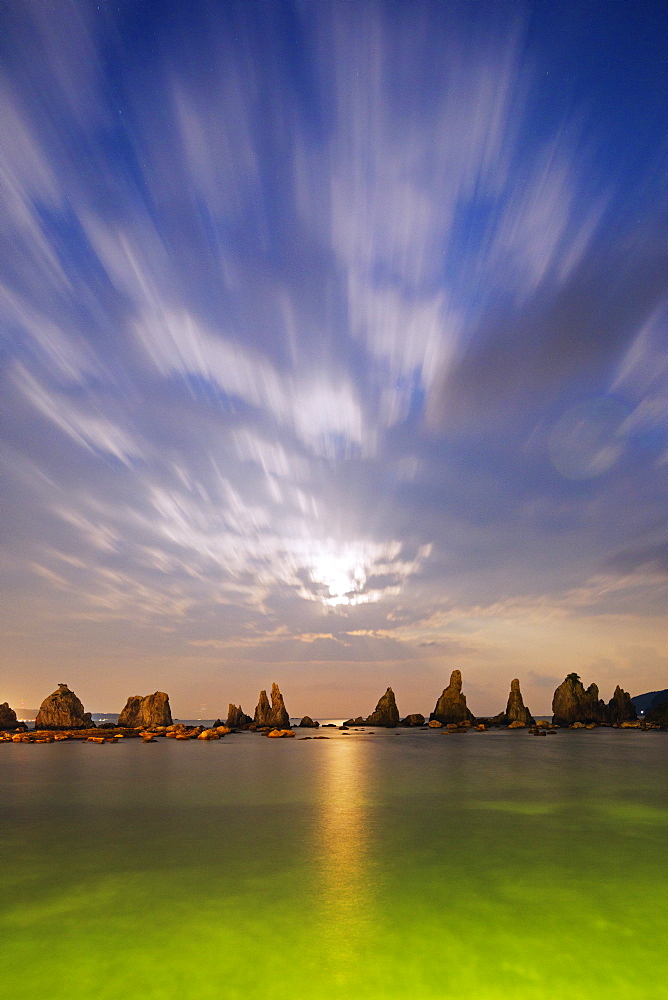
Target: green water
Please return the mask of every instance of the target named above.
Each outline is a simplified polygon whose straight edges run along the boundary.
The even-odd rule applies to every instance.
[[[655,998],[668,996],[668,734],[597,729],[536,739],[521,731],[444,736],[437,732],[331,735],[330,740],[267,740],[249,733],[214,742],[0,745],[0,970],[5,997],[37,987],[50,1000],[101,998],[288,998],[483,998]]]

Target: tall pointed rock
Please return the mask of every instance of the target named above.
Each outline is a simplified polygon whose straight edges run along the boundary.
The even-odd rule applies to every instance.
[[[462,678],[460,670],[454,669],[451,674],[449,686],[442,692],[433,711],[430,716],[430,720],[436,720],[445,725],[452,723],[460,723],[465,721],[474,722],[475,718],[467,707],[466,698],[462,692]]]
[[[273,682],[271,692],[271,707],[265,690],[261,690],[253,721],[257,727],[264,727],[269,726],[277,728],[290,728],[289,716],[284,703],[283,697],[277,684]]]
[[[266,691],[264,689],[260,691],[259,699],[254,714],[254,724],[259,727],[262,727],[271,725],[270,718],[271,711]]]
[[[383,727],[394,727],[398,725],[400,720],[399,712],[397,707],[394,693],[391,687],[388,687],[385,693],[378,701],[375,711],[366,718],[365,725]]]
[[[245,728],[253,722],[250,716],[246,715],[243,711],[241,705],[237,706],[231,703],[229,703],[227,719],[225,724],[230,728],[235,728],[240,729]]]
[[[612,698],[608,704],[608,715],[611,722],[633,721],[637,719],[637,715],[635,706],[632,701],[630,694],[622,689],[617,684]]]
[[[290,722],[289,715],[285,706],[283,697],[277,684],[272,682],[271,697],[271,724],[277,728],[290,728]]]
[[[511,681],[511,687],[505,713],[504,721],[508,724],[515,722],[519,722],[525,725],[533,725],[535,721],[527,707],[525,707],[520,689],[520,683],[518,678]]]

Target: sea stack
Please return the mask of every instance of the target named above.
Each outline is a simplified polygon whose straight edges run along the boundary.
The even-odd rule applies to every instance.
[[[283,697],[277,684],[273,682],[271,692],[271,708],[265,690],[261,690],[253,721],[256,727],[270,727],[278,729],[286,729],[290,728],[289,716],[285,707]]]
[[[138,695],[129,697],[124,708],[119,716],[118,726],[122,728],[149,728],[161,726],[171,726],[173,722],[169,702],[169,696],[164,692],[158,691],[151,695],[143,696]]]
[[[71,729],[94,728],[90,714],[85,712],[83,704],[75,694],[68,688],[67,684],[60,683],[57,690],[47,697],[42,703],[35,721],[35,730],[48,730]]]
[[[225,725],[231,729],[242,729],[247,728],[253,722],[252,718],[243,712],[241,705],[237,706],[231,703],[228,705],[228,713]]]
[[[612,698],[608,704],[608,717],[610,722],[636,721],[637,717],[636,709],[631,699],[630,694],[622,689],[617,684]]]
[[[389,728],[398,726],[400,719],[399,712],[397,707],[394,693],[391,687],[388,687],[385,693],[378,701],[375,711],[368,716],[363,725]]]
[[[525,707],[520,689],[520,683],[518,678],[511,681],[511,687],[504,717],[504,722],[509,725],[512,723],[520,723],[523,725],[534,725],[535,721],[527,707]]]
[[[577,673],[570,673],[554,693],[552,705],[554,725],[571,725],[576,722],[585,723],[606,723],[609,718],[608,710],[605,704],[599,697],[599,691],[597,685],[592,682],[586,691]]]
[[[430,720],[441,722],[444,725],[468,721],[474,724],[475,718],[467,707],[466,698],[462,693],[462,678],[460,670],[454,669],[451,674],[449,686],[443,691],[433,711],[430,716]]]
[[[17,728],[19,723],[15,712],[6,701],[5,703],[0,704],[0,730],[13,730]]]

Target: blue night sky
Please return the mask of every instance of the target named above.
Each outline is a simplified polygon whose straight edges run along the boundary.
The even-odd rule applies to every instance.
[[[453,667],[462,669],[469,705],[478,715],[500,711],[515,675],[533,712],[549,712],[553,687],[572,669],[610,698],[616,682],[634,694],[667,685],[665,499],[668,440],[666,393],[666,14],[662,2],[401,2],[393,0],[186,0],[5,0],[0,15],[0,81],[2,90],[3,578],[6,658],[0,700],[35,706],[63,680],[94,710],[118,711],[129,694],[167,689],[177,716],[215,716],[233,700],[252,710],[259,688],[279,681],[291,714],[367,714],[390,683],[402,713],[431,710]]]

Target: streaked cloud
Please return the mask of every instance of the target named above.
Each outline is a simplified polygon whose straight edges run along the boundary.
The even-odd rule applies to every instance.
[[[551,12],[541,5],[319,4],[177,4],[135,23],[131,11],[60,0],[7,7],[1,95],[4,133],[0,186],[8,249],[2,260],[7,568],[16,657],[41,685],[48,673],[40,635],[58,641],[58,622],[73,622],[66,653],[83,662],[98,642],[111,663],[131,639],[146,664],[180,663],[212,684],[218,668],[254,677],[261,665],[278,663],[296,685],[305,685],[303,664],[334,686],[375,683],[384,666],[419,692],[461,663],[480,692],[504,692],[519,663],[540,699],[560,670],[559,637],[580,665],[605,661],[627,672],[647,649],[647,685],[661,661],[655,651],[664,568],[660,555],[668,433],[665,378],[666,256],[660,206],[664,143],[649,121],[657,103],[651,21],[634,20],[636,54],[614,50],[618,66],[628,66],[638,115],[622,115],[608,70],[591,79],[591,46],[614,44],[572,28],[579,59],[551,42]]]

